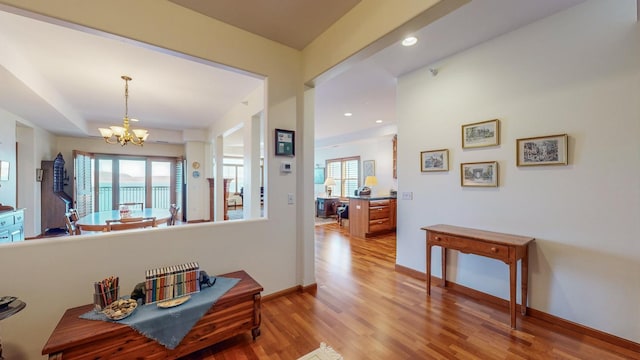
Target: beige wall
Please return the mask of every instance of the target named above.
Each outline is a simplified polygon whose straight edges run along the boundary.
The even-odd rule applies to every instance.
[[[47,2],[36,0],[4,0],[0,2],[209,60],[266,76],[267,81],[266,184],[267,207],[264,219],[239,222],[210,223],[140,232],[49,239],[2,246],[0,253],[0,286],[4,292],[17,296],[27,302],[27,309],[3,322],[3,345],[6,357],[13,359],[39,359],[42,347],[65,309],[91,302],[91,282],[112,275],[120,275],[123,289],[129,289],[142,278],[145,269],[197,260],[206,271],[213,274],[245,269],[264,286],[266,294],[313,282],[313,198],[304,196],[303,185],[312,185],[312,142],[306,140],[295,160],[303,159],[310,164],[307,177],[298,171],[305,165],[296,163],[292,174],[280,175],[278,162],[273,155],[271,134],[276,127],[296,130],[298,135],[313,134],[313,120],[306,121],[303,97],[302,53],[298,51],[234,28],[165,1],[151,0],[130,1],[118,0],[82,2],[70,0]],[[75,147],[65,139],[58,144],[66,154]],[[296,204],[287,204],[287,194],[295,193]],[[415,7],[410,7],[404,17],[411,18]],[[356,29],[366,18],[351,26]],[[333,60],[323,60],[322,64],[331,64]],[[384,10],[387,2],[378,2]],[[355,53],[356,47],[346,52]],[[327,56],[319,52],[318,57]]]
[[[640,282],[637,277],[640,272],[640,120],[640,24],[635,21],[634,0],[607,2],[592,0],[404,76],[398,80],[398,159],[399,179],[397,264],[425,272],[425,234],[421,227],[442,223],[535,237],[530,253],[529,304],[534,309],[635,342],[640,342]],[[503,262],[455,252],[448,263],[447,280],[508,300],[508,270]],[[569,135],[569,166],[516,167],[516,139],[564,133]],[[472,150],[461,150],[461,125],[495,118],[501,121],[500,145]],[[498,161],[500,187],[496,188],[460,187],[460,162]],[[419,173],[417,160],[421,150],[449,148],[450,171],[442,173]],[[440,276],[439,249],[435,248],[432,269],[435,276]],[[441,68],[436,78],[430,75],[428,67]],[[413,192],[413,200],[402,200],[402,192]]]

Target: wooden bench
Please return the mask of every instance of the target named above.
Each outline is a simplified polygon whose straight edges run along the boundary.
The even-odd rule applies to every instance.
[[[187,355],[244,332],[251,331],[254,340],[260,334],[261,312],[261,298],[262,286],[243,270],[217,276],[241,279],[239,283],[221,297],[195,325],[176,348],[171,350],[153,340],[143,336],[127,325],[110,322],[80,319],[79,316],[94,308],[91,304],[69,309],[64,314],[41,352],[53,359],[174,359]]]

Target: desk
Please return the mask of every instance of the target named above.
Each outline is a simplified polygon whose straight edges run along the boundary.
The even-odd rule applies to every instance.
[[[318,197],[316,201],[316,217],[321,217],[326,218],[337,215],[337,209],[340,203],[340,198],[336,197]]]
[[[77,220],[76,225],[78,227],[83,231],[103,231],[106,227],[106,220],[115,220],[120,219],[120,215],[119,210],[107,210],[109,211],[104,211],[87,214]],[[131,217],[155,217],[157,224],[166,223],[171,216],[169,209],[155,208],[146,208],[142,211],[134,211],[131,213]]]
[[[177,359],[244,332],[251,331],[254,339],[260,334],[261,314],[261,298],[262,286],[242,270],[218,276],[241,279],[239,283],[222,296],[194,326],[175,349],[169,350],[159,343],[140,334],[127,325],[110,322],[80,319],[79,316],[93,309],[93,304],[68,309],[64,314],[43,348],[42,353],[52,359]]]
[[[446,249],[450,249],[500,260],[509,265],[510,291],[510,322],[511,328],[516,329],[516,293],[517,271],[517,261],[521,259],[521,287],[521,311],[522,315],[526,315],[528,275],[528,244],[534,241],[534,238],[487,231],[441,224],[422,228],[427,232],[426,239],[427,246],[426,251],[426,258],[427,296],[430,296],[431,278],[431,250],[433,246],[442,246],[442,285],[446,287]]]

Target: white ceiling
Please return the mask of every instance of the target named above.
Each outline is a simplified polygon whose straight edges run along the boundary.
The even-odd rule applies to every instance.
[[[119,77],[126,74],[133,78],[129,85],[129,116],[140,119],[140,127],[162,130],[204,129],[260,85],[261,79],[236,72],[232,72],[181,55],[159,50],[114,37],[84,32],[1,11],[8,8],[0,6],[0,107],[54,133],[78,136],[97,135],[97,125],[118,124],[124,114],[124,81]],[[316,85],[316,145],[323,146],[395,130],[395,86],[397,77],[420,67],[433,64],[446,57],[579,3],[584,0],[474,0],[415,34],[420,39],[416,46],[409,48],[392,45],[335,77]],[[303,44],[311,39],[300,40],[300,27],[286,28],[287,22],[282,23],[275,35],[248,28],[246,23],[252,16],[230,16],[237,13],[265,15],[255,3],[271,3],[292,19],[304,9],[296,5],[300,0],[257,0],[239,1],[218,1],[228,10],[226,15],[214,11],[216,16],[229,23],[283,43]],[[346,5],[337,0],[312,9],[316,14],[326,9],[324,29],[335,21],[335,14],[347,11],[359,1],[351,1]],[[205,2],[176,0],[172,2],[192,7]],[[347,119],[342,115],[351,111],[353,116]],[[297,34],[290,39],[281,37],[288,34]],[[197,9],[205,14],[212,9]],[[375,124],[376,119],[383,120],[382,124]],[[299,15],[303,21],[309,15]],[[310,3],[320,3],[313,0],[304,0]],[[151,130],[150,141],[154,141]]]

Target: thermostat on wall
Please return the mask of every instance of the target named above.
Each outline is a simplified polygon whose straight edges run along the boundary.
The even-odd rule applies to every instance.
[[[291,173],[292,171],[292,163],[287,161],[283,161],[282,163],[281,161],[281,166],[280,168],[281,172],[286,173]]]

